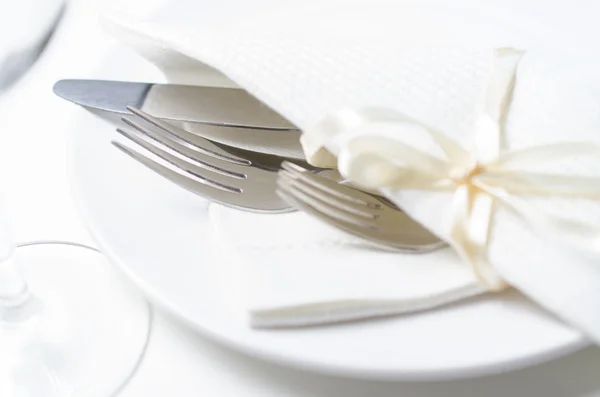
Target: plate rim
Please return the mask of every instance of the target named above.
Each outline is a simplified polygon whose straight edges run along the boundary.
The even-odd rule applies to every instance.
[[[590,345],[589,340],[581,333],[569,343],[560,344],[553,349],[537,352],[533,354],[495,362],[447,369],[409,370],[403,368],[398,370],[388,369],[346,367],[324,362],[304,359],[293,356],[289,356],[258,348],[251,343],[240,341],[196,321],[181,310],[168,297],[164,297],[155,287],[139,277],[128,267],[105,239],[102,233],[97,231],[88,209],[78,187],[77,166],[77,140],[73,135],[82,133],[75,127],[83,123],[86,117],[95,116],[86,111],[78,114],[70,127],[67,138],[66,164],[68,180],[75,206],[85,228],[101,251],[122,275],[145,295],[148,300],[159,307],[187,327],[215,342],[251,357],[258,358],[264,361],[310,372],[347,378],[383,381],[414,381],[419,382],[469,379],[506,372],[511,372],[528,367],[537,365],[574,353]]]
[[[569,343],[565,342],[553,348],[514,358],[482,364],[449,368],[410,371],[403,367],[398,370],[369,367],[360,369],[356,366],[345,366],[325,361],[309,360],[277,353],[271,350],[262,349],[245,340],[236,340],[229,334],[221,334],[214,328],[196,321],[183,310],[179,309],[177,304],[160,292],[157,288],[140,277],[114,251],[102,232],[97,231],[79,185],[77,161],[77,140],[75,134],[83,133],[79,127],[91,116],[98,117],[79,108],[67,127],[66,140],[66,172],[73,202],[86,230],[103,253],[119,272],[133,285],[141,290],[148,300],[155,304],[187,327],[215,342],[249,356],[261,359],[274,364],[282,364],[295,369],[349,378],[374,380],[399,381],[429,381],[467,379],[504,372],[510,372],[536,365],[570,354],[589,346],[591,342],[580,332],[575,332]],[[100,74],[110,61],[121,48],[112,48],[93,70],[90,77],[94,78]],[[150,67],[150,63],[142,59]]]

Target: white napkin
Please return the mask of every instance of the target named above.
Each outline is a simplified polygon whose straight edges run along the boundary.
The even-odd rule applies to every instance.
[[[134,22],[113,17],[112,29],[160,66],[170,80],[181,81],[196,76],[193,82],[205,83],[201,70],[210,70],[211,76],[228,77],[302,128],[309,128],[330,113],[346,107],[381,106],[396,109],[451,134],[468,146],[468,132],[476,117],[474,110],[492,70],[492,49],[505,45],[531,48],[537,39],[473,18],[468,25],[451,13],[413,8],[381,8],[353,2],[335,10],[336,19],[325,17],[333,12],[326,1],[316,5],[245,16],[226,27]],[[321,241],[340,241],[340,236],[298,214],[273,218],[218,209],[212,212],[224,242],[246,256],[237,262],[243,273],[256,325],[270,326],[320,322],[378,314],[416,310],[481,292],[467,269],[452,252],[440,252],[419,257],[360,251],[362,257],[350,260],[351,244],[314,250],[315,255],[298,255],[304,244],[312,247]],[[500,211],[495,220],[489,258],[504,279],[560,317],[600,341],[600,267],[597,259],[584,257],[547,242]],[[566,59],[557,52],[530,50],[519,64],[516,86],[507,122],[509,126],[506,144],[510,150],[544,143],[568,140],[599,141],[600,81],[589,77],[572,56]],[[394,197],[410,215],[442,237],[448,221],[450,195],[406,192]],[[600,206],[596,203],[551,199],[534,203],[549,212],[600,225]],[[599,176],[600,169],[576,159],[568,164],[561,163],[543,171],[579,172]],[[300,240],[301,234],[322,230],[326,236]],[[411,271],[410,267],[431,267],[432,275]],[[285,255],[275,255],[277,246],[287,242]],[[325,250],[332,254],[326,261],[318,261]],[[267,238],[258,238],[257,224],[266,225],[258,228]],[[431,43],[447,45],[432,49]],[[403,276],[415,278],[405,284]],[[446,271],[449,277],[436,277]]]
[[[249,310],[251,324],[256,327],[272,327],[305,325],[411,312],[435,307],[484,292],[483,288],[477,283],[470,269],[462,264],[452,250],[446,249],[427,254],[413,255],[382,250],[316,220],[303,213],[294,213],[270,216],[243,212],[213,204],[209,211],[217,234],[224,247],[222,251],[231,255],[230,271],[231,288],[240,292],[241,303]],[[412,220],[407,219],[406,234],[418,233]]]

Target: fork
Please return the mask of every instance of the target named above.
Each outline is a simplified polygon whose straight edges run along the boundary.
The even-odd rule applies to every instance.
[[[117,128],[117,132],[154,155],[154,159],[117,141],[111,141],[114,146],[144,165],[177,185],[209,200],[231,207],[253,212],[272,213],[290,212],[297,210],[276,193],[277,175],[285,158],[279,156],[248,151],[213,142],[152,116],[134,107],[127,107],[132,114],[121,118],[132,130]],[[325,169],[312,168],[312,172],[325,172]]]
[[[430,252],[445,247],[445,243],[413,220],[390,201],[382,197],[361,191],[353,187],[344,185],[322,176],[317,175],[298,165],[290,162],[284,162],[279,173],[277,192],[283,199],[299,209],[325,222],[346,232],[387,248],[391,248],[399,252],[420,253]]]

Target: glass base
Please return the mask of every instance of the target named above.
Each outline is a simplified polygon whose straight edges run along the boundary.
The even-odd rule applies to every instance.
[[[88,248],[46,243],[17,248],[17,259],[23,269],[33,297],[25,307],[14,310],[16,316],[9,316],[0,326],[0,396],[23,397],[35,396],[104,397],[112,396],[124,386],[135,371],[145,351],[149,337],[151,313],[148,303],[125,282],[101,254]]]

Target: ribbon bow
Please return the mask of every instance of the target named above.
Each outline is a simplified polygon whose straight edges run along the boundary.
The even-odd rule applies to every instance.
[[[496,273],[487,258],[490,229],[496,206],[501,205],[538,232],[563,243],[600,253],[600,230],[585,224],[541,213],[531,208],[524,208],[514,197],[518,195],[529,195],[596,199],[600,199],[600,178],[559,175],[524,171],[528,167],[575,156],[600,156],[600,147],[590,142],[568,142],[532,147],[520,151],[506,152],[501,148],[502,124],[509,99],[513,89],[515,70],[522,53],[512,50],[501,50],[496,54],[510,66],[494,70],[474,130],[476,144],[473,151],[469,151],[443,133],[409,118],[394,110],[375,108],[342,111],[332,115],[314,128],[327,135],[367,131],[379,123],[390,123],[399,128],[407,128],[427,133],[444,154],[444,158],[436,157],[397,139],[376,135],[361,134],[343,145],[338,155],[338,164],[341,172],[354,183],[369,189],[414,189],[438,191],[453,191],[453,209],[449,243],[467,263],[471,265],[479,281],[490,290],[503,290],[507,285]]]

